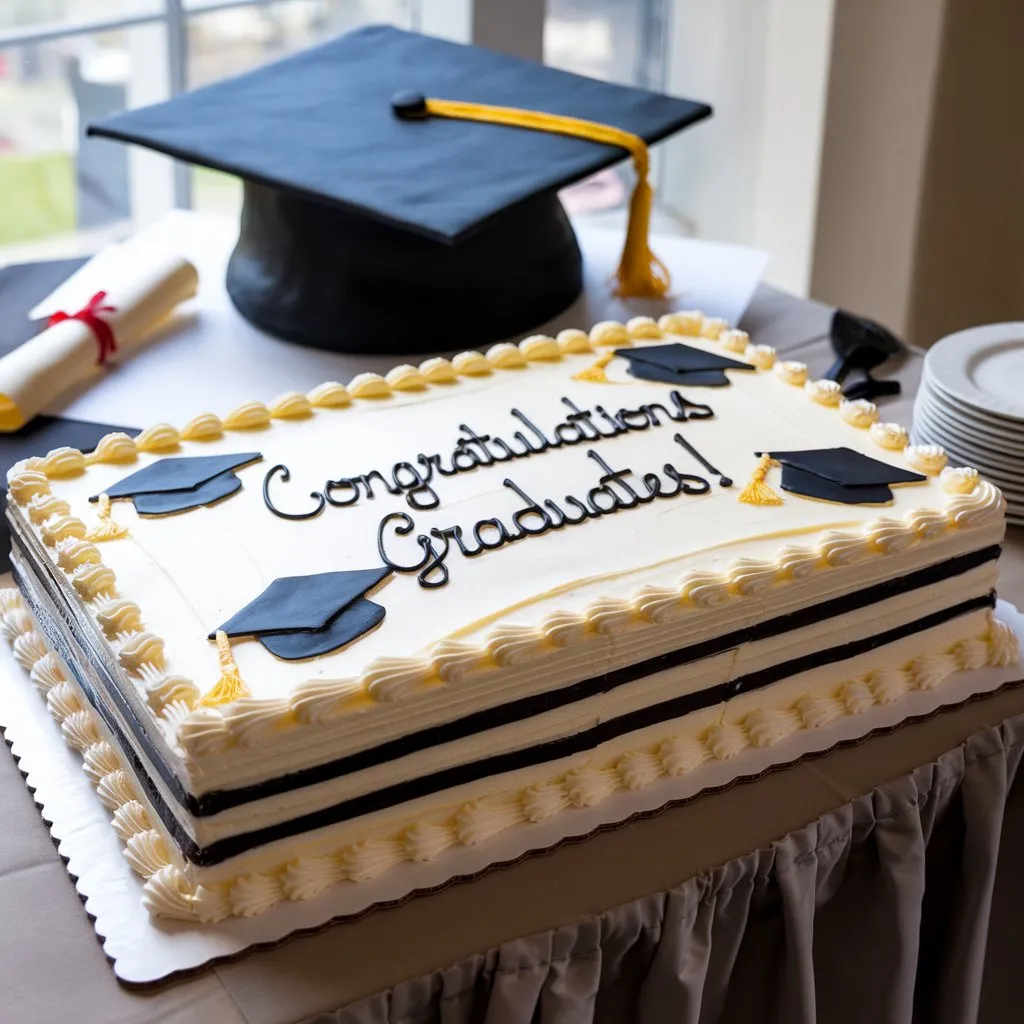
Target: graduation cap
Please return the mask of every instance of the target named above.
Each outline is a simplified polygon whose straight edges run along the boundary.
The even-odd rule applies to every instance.
[[[229,637],[254,637],[275,656],[288,660],[297,660],[326,654],[355,640],[380,623],[385,615],[385,608],[361,596],[376,586],[392,572],[388,566],[354,571],[340,571],[276,579],[258,596],[210,635],[211,640],[221,631]]]
[[[261,452],[248,452],[215,456],[177,457],[161,459],[133,473],[103,491],[110,500],[131,498],[137,511],[144,515],[161,515],[175,513],[213,504],[231,495],[241,488],[241,483],[234,471],[262,458]],[[89,500],[94,503],[100,500],[101,495],[94,495]]]
[[[681,343],[669,343],[664,345],[616,350],[615,354],[624,358],[629,362],[629,371],[632,376],[642,379],[681,385],[720,387],[730,383],[723,370],[730,369],[752,371],[756,369],[753,365]]]
[[[811,498],[847,504],[884,504],[893,501],[892,485],[926,482],[926,476],[896,467],[845,447],[799,451],[755,452],[761,460],[752,480],[740,495],[739,500],[753,504],[781,504],[781,500],[764,481],[768,470],[776,464],[782,467],[781,486],[783,490]]]
[[[856,372],[861,378],[844,386],[843,393],[848,400],[869,399],[901,393],[900,382],[895,380],[877,380],[871,375],[871,371],[891,358],[904,352],[906,347],[886,327],[868,319],[836,308],[832,318],[830,330],[831,343],[838,359],[824,376],[843,385],[850,372]]]
[[[711,115],[703,104],[578,76],[517,58],[383,26],[372,25],[249,73],[89,126],[88,133],[143,145],[186,161],[237,175],[245,181],[241,231],[227,270],[227,291],[241,314],[263,330],[300,343],[348,352],[425,352],[485,344],[533,329],[569,306],[582,289],[582,255],[556,191],[632,155],[638,171],[620,280],[620,294],[664,294],[668,276],[646,248],[650,205],[646,146]]]

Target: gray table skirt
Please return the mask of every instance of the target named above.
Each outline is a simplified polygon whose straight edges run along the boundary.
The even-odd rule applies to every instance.
[[[1024,715],[978,733],[936,761],[869,792],[771,845],[665,891],[565,927],[511,942],[328,1014],[310,1018],[320,1024],[532,1024],[642,1021],[646,1024],[779,1021],[788,1024],[934,1021],[961,1024],[978,1019],[1018,1019],[1017,934],[1024,915],[1024,891],[1017,880],[1024,851],[1024,827],[1003,833],[1024,816],[1007,812],[1009,803],[1022,800],[1022,786],[1015,787],[1024,741]]]

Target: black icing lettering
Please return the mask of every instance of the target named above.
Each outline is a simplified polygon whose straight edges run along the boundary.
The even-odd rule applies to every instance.
[[[593,413],[589,410],[580,410],[567,396],[560,399],[571,411],[567,419],[571,422],[578,425],[586,438],[590,440],[597,440],[603,437],[611,437],[616,435],[602,432],[592,421]]]
[[[427,589],[435,589],[443,586],[449,581],[449,571],[445,561],[450,547],[447,537],[439,531],[431,530],[432,534],[443,542],[443,547],[439,552],[434,546],[429,536],[421,534],[416,538],[424,553],[424,559],[423,566],[417,577],[419,585]]]
[[[388,553],[384,541],[385,531],[390,527],[396,536],[406,536],[413,532],[415,526],[414,519],[404,512],[393,512],[382,518],[379,524],[377,538],[379,556],[384,563],[396,571],[406,573],[415,572],[423,568],[430,558],[429,552],[425,552],[424,556],[414,563],[403,563],[395,561]],[[392,526],[393,522],[400,524]]]
[[[490,435],[485,434],[481,435],[465,424],[460,424],[460,430],[466,435],[466,439],[460,439],[459,445],[468,444],[474,444],[479,454],[480,464],[486,466],[493,465],[495,458],[487,446],[487,442],[491,440]]]
[[[709,473],[719,477],[719,485],[724,488],[730,487],[733,483],[732,479],[723,474],[710,463],[694,446],[684,439],[680,433],[676,433],[673,439],[698,461]]]
[[[568,521],[562,509],[551,499],[545,499],[543,503],[544,507],[547,511],[551,522],[551,529],[560,529],[564,527]],[[553,517],[557,516],[557,522]]]
[[[490,550],[499,548],[510,542],[513,538],[509,535],[508,531],[501,519],[494,517],[480,520],[475,523],[473,529],[473,536],[482,549]],[[497,537],[489,540],[485,537],[488,530],[497,532]]]
[[[600,478],[599,483],[607,486],[615,483],[627,494],[625,499],[619,498],[619,507],[627,509],[635,507],[638,503],[650,501],[653,497],[642,498],[624,478],[632,473],[632,469],[612,470],[606,461],[595,450],[590,450],[587,454],[604,471],[604,475]]]
[[[372,500],[375,497],[373,491],[373,480],[375,479],[391,494],[396,495],[401,493],[400,489],[387,481],[381,472],[375,469],[361,475],[350,478],[352,483],[357,486],[362,485],[365,489],[367,498]]]
[[[670,397],[680,413],[680,417],[673,417],[679,420],[696,419],[706,419],[713,418],[714,414],[710,406],[699,403],[695,403],[685,398],[677,391],[670,391]]]
[[[396,487],[405,492],[406,500],[411,507],[420,510],[426,510],[438,507],[440,503],[439,497],[420,472],[410,462],[400,462],[395,464],[392,470],[392,477]]]
[[[310,496],[317,503],[313,509],[302,513],[294,513],[286,512],[276,506],[270,498],[270,485],[275,476],[280,476],[282,483],[287,483],[290,479],[290,470],[284,464],[279,464],[269,469],[264,478],[262,492],[266,507],[274,514],[281,518],[291,520],[304,520],[314,518],[322,512],[326,504],[326,500],[323,494],[317,491],[311,492]]]
[[[435,528],[431,530],[431,534],[439,539],[445,539],[454,540],[458,547],[461,553],[465,557],[474,557],[482,552],[480,547],[472,549],[467,547],[463,535],[462,526],[455,525],[442,528]]]
[[[661,478],[655,473],[645,473],[642,478],[644,484],[648,490],[648,498],[644,500],[650,501],[658,497],[669,497],[679,493],[678,488],[671,494],[667,494],[663,492]]]
[[[557,424],[554,429],[554,433],[558,441],[562,444],[572,446],[583,442],[588,439],[577,424],[571,421],[571,416],[568,421]]]
[[[519,409],[513,408],[510,414],[517,419],[534,434],[535,434],[540,444],[540,448],[533,448],[534,451],[539,453],[550,448],[557,448],[561,446],[561,442],[557,440],[553,442],[530,420]],[[517,439],[525,440],[519,432],[514,435]]]
[[[615,417],[628,428],[632,430],[644,430],[649,428],[651,424],[645,412],[641,409],[619,409]],[[636,422],[631,422],[631,416]]]
[[[613,433],[605,436],[617,436],[627,432],[628,428],[619,420],[610,414],[600,405],[596,405],[595,410],[613,429]]]
[[[657,427],[663,425],[657,416],[657,411],[660,411],[666,418],[674,420],[677,419],[665,406],[660,403],[641,404],[640,409],[648,419],[650,426]]]
[[[503,482],[504,486],[512,490],[526,503],[526,507],[520,509],[513,513],[511,517],[512,522],[521,536],[539,536],[551,529],[555,528],[549,515],[546,511],[510,479],[506,478]],[[540,520],[541,526],[528,524],[527,517],[532,517]]]
[[[579,518],[573,518],[566,514],[565,518],[568,523],[574,525],[578,524],[589,518],[597,518],[602,513],[594,511],[582,502],[576,497],[567,495],[564,500],[567,505],[581,512]]]
[[[602,515],[611,513],[618,510],[621,506],[619,498],[610,488],[605,485],[599,485],[589,489],[587,493],[587,502],[595,515]],[[609,499],[610,504],[605,508],[597,500],[598,496],[603,496]]]
[[[704,478],[696,475],[682,473],[671,464],[667,462],[663,468],[666,475],[678,484],[678,489],[675,493],[683,493],[691,495],[704,494],[711,490],[710,483]]]
[[[460,441],[453,452],[451,458],[451,462],[454,469],[458,472],[465,472],[474,469],[481,464],[480,459],[476,452]]]
[[[416,456],[416,461],[423,465],[427,473],[425,479],[429,482],[432,478],[433,469],[436,469],[440,476],[449,476],[456,475],[457,471],[453,468],[444,469],[441,464],[441,455],[436,453],[429,455],[420,454]]]
[[[349,478],[327,481],[323,493],[327,502],[336,507],[342,507],[354,504],[359,500],[360,494],[358,487]],[[351,495],[345,500],[334,497],[334,491],[348,487]]]
[[[510,446],[502,439],[498,437],[491,437],[489,442],[493,449],[497,450],[499,454],[491,454],[495,461],[502,462],[511,460],[520,456],[512,450]]]

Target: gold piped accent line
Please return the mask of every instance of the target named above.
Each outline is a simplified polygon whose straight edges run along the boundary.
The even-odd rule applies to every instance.
[[[749,482],[737,498],[741,502],[756,505],[783,505],[783,499],[765,481],[768,471],[773,467],[781,465],[766,453],[761,456]]]
[[[229,639],[224,631],[217,631],[215,638],[221,671],[221,675],[216,685],[199,699],[199,706],[212,707],[228,704],[252,694],[242,679],[232,653]]]
[[[615,351],[607,351],[599,357],[597,361],[587,368],[574,375],[573,379],[579,381],[599,383],[609,383],[605,370],[615,356]]]
[[[104,492],[99,495],[97,510],[97,522],[87,530],[84,540],[95,542],[105,542],[123,538],[129,534],[129,530],[127,526],[117,523],[111,516],[111,502],[109,496]]]

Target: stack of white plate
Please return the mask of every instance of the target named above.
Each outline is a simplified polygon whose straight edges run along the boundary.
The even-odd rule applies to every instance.
[[[1006,323],[970,329],[946,337],[927,352],[921,385],[915,402],[912,439],[915,444],[939,444],[946,450],[952,465],[970,465],[1002,489],[1007,501],[1007,521],[1024,526],[1024,323]]]

